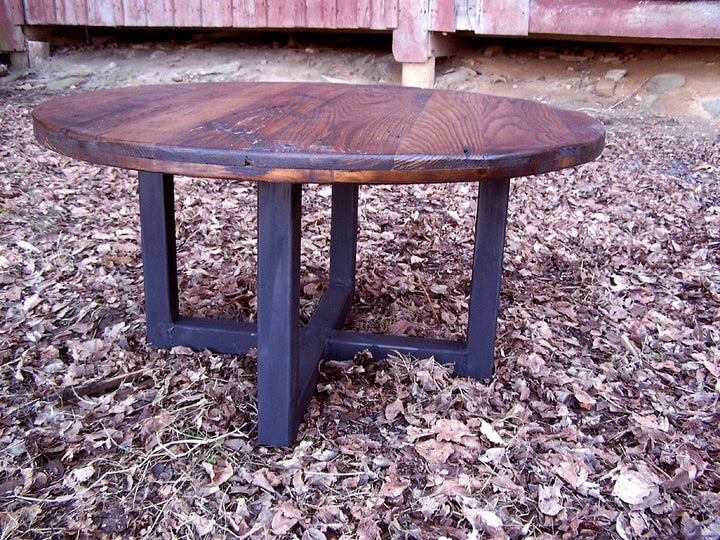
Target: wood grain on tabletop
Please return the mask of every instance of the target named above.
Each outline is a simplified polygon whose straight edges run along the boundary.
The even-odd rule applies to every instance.
[[[97,91],[56,98],[38,106],[33,113],[36,137],[43,145],[73,157],[95,163],[132,169],[206,177],[236,178],[280,182],[346,182],[369,183],[444,182],[530,175],[566,167],[593,160],[602,150],[605,131],[599,122],[583,114],[530,101],[472,93],[396,87],[306,83],[205,83],[149,86]]]

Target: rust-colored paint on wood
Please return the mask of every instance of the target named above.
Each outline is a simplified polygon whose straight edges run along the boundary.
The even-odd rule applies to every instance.
[[[427,61],[430,55],[429,46],[429,18],[427,1],[407,0],[398,0],[398,24],[393,33],[392,49],[394,58],[400,62],[422,63]]]
[[[614,0],[610,3],[606,0],[575,0],[571,2],[563,2],[556,0],[531,0],[531,9],[529,29],[530,33],[541,34],[580,35],[678,39],[720,39],[720,2],[713,0],[677,1],[673,0]]]
[[[68,24],[77,25],[88,25],[87,10],[87,4],[86,0],[57,0],[62,2],[64,4],[65,20],[69,21]]]
[[[454,32],[456,29],[456,8],[454,0],[430,0],[430,29],[439,32]]]
[[[147,21],[150,26],[169,27],[175,26],[175,3],[183,4],[185,0],[157,0],[149,0],[146,5],[147,7]]]
[[[386,3],[384,0],[371,0],[370,9],[370,28],[377,29],[381,29],[388,28],[387,23],[388,19]]]
[[[264,15],[262,18],[262,23],[259,23],[256,16],[255,1],[239,0],[232,0],[232,27],[244,28],[263,27],[267,24]]]
[[[494,35],[521,35],[523,36],[528,34],[530,10],[529,5],[529,0],[479,0],[477,10],[477,20],[475,30],[477,33]]]
[[[308,27],[313,28],[326,28],[331,29],[335,28],[335,9],[334,2],[332,2],[332,7],[327,0],[318,0],[320,1],[308,2],[306,4],[306,18]],[[333,11],[329,11],[331,7]]]
[[[386,28],[397,28],[399,21],[399,0],[384,0],[384,9],[386,16]]]
[[[371,28],[371,20],[372,0],[357,0],[356,13],[356,28]]]
[[[219,1],[212,2],[202,1],[201,4],[201,26],[211,28],[215,27],[232,26],[232,4]],[[229,19],[224,18],[229,14]]]
[[[0,5],[0,50],[7,51],[19,51],[25,49],[24,38],[22,28],[24,21],[22,0],[4,0]]]
[[[0,14],[0,27],[3,31],[4,49],[22,47],[18,24],[57,24],[111,26],[150,26],[266,28],[277,27],[398,29],[396,49],[398,60],[420,62],[427,53],[426,34],[428,30],[451,32],[459,29],[492,35],[516,35],[539,34],[684,39],[720,39],[720,2],[713,0],[678,1],[670,0],[525,0],[182,0],[23,0],[18,22],[18,0],[4,0]]]
[[[24,0],[24,6],[20,13],[26,15],[28,24],[58,24],[104,26],[196,27],[275,28],[373,29],[380,30],[394,29],[398,23],[398,0],[181,0]]]
[[[336,26],[340,28],[357,28],[357,14],[358,6],[356,0],[337,0],[337,19]]]
[[[55,9],[55,4],[53,0],[24,0],[23,3],[24,15],[25,21],[29,24],[52,24],[57,23]]]
[[[140,27],[149,25],[148,24],[146,4],[146,0],[123,0],[124,12],[124,24],[128,26],[138,26]],[[151,2],[154,0],[148,0]]]
[[[87,0],[87,15],[88,25],[93,26],[115,26],[123,23],[116,21],[115,12],[111,2],[103,0]]]
[[[200,27],[202,24],[202,0],[179,0],[174,7],[174,25],[180,27]]]
[[[45,146],[79,159],[124,168],[196,176],[262,180],[276,182],[355,182],[359,183],[448,182],[530,175],[575,165],[595,158],[602,149],[605,131],[599,122],[579,112],[559,110],[537,102],[479,94],[385,86],[363,86],[303,83],[216,83],[140,87],[106,90],[57,98],[38,106],[33,113],[36,138]]]
[[[337,4],[335,0],[324,0],[321,2],[317,2],[321,11],[321,16],[316,18],[323,21],[322,27],[330,29],[334,29],[337,28]],[[308,10],[310,10],[310,5],[316,3],[312,2],[308,4]]]
[[[306,5],[305,0],[267,0],[267,26],[271,28],[290,28],[297,27],[302,28],[307,26],[305,11]]]
[[[122,26],[126,24],[125,20],[124,11],[124,6],[122,1],[115,1],[109,0],[112,5],[114,15],[117,25]]]

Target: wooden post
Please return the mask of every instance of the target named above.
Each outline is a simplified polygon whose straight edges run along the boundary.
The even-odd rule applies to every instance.
[[[435,73],[435,56],[430,56],[426,61],[421,63],[411,62],[404,62],[402,65],[402,85],[406,86],[424,88],[430,88],[434,87]]]

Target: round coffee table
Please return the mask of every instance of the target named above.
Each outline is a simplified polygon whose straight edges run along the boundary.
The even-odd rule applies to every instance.
[[[364,348],[381,357],[395,351],[455,364],[455,374],[487,379],[492,373],[509,184],[509,179],[570,167],[597,158],[604,145],[604,129],[599,122],[583,114],[525,100],[469,93],[396,87],[301,83],[211,83],[148,86],[107,90],[56,98],[37,107],[33,113],[36,138],[45,146],[77,159],[139,171],[141,234],[148,342],[157,347],[186,346],[240,355],[257,346],[258,366],[258,441],[265,445],[291,445],[317,383],[319,362],[351,357]],[[478,183],[477,216],[467,338],[462,342],[350,332],[341,329],[354,297],[358,185],[455,182]],[[179,314],[175,238],[173,175],[258,181],[258,281],[257,323],[187,317]],[[332,197],[329,285],[310,322],[300,329],[299,308],[301,188],[304,183],[331,183]]]

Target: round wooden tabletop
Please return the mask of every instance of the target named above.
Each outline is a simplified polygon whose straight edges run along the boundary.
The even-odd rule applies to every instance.
[[[604,130],[599,121],[581,113],[563,110],[531,101],[472,93],[397,87],[307,83],[205,83],[149,86],[105,90],[56,98],[38,106],[33,113],[36,138],[45,146],[80,160],[131,169],[203,177],[231,178],[278,182],[420,183],[465,181],[531,175],[589,162],[600,154],[604,143]]]

